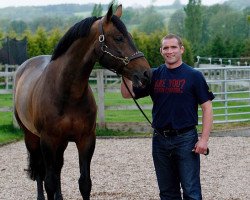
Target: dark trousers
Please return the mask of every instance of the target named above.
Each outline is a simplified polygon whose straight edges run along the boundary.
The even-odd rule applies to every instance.
[[[200,155],[193,152],[192,151],[195,145],[198,140],[198,135],[196,129],[194,129],[180,135],[174,136],[168,136],[166,137],[156,133],[153,137],[152,144],[152,151],[154,164],[159,188],[160,192],[160,196],[161,200],[182,200],[182,195],[184,200],[202,200],[200,178]]]

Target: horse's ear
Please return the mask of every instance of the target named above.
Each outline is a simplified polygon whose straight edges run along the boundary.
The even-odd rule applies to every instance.
[[[109,22],[111,21],[111,18],[113,14],[113,4],[111,4],[109,8],[107,13],[104,18],[104,21]]]
[[[122,15],[122,5],[120,4],[117,8],[115,14],[116,16],[120,18]]]

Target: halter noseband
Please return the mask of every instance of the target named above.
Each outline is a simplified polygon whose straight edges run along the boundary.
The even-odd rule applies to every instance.
[[[99,37],[99,41],[101,45],[101,50],[103,53],[107,53],[108,54],[114,58],[123,62],[125,64],[123,65],[128,65],[131,60],[136,59],[142,57],[144,57],[144,54],[142,52],[138,51],[131,55],[132,56],[126,57],[121,57],[114,55],[115,54],[111,52],[115,52],[111,50],[113,49],[109,49],[107,45],[105,43],[105,38],[102,24],[102,20],[100,20],[99,25],[99,30],[100,34]]]

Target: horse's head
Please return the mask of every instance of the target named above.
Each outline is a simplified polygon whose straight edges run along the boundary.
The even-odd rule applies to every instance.
[[[130,34],[127,30],[125,25],[120,19],[122,12],[122,5],[118,6],[116,11],[113,16],[112,5],[111,5],[106,15],[98,21],[99,40],[96,46],[96,51],[99,55],[99,63],[104,67],[110,70],[115,72],[120,75],[124,76],[131,80],[135,86],[141,86],[147,84],[150,80],[150,67],[147,61],[142,53],[138,51],[133,42]]]

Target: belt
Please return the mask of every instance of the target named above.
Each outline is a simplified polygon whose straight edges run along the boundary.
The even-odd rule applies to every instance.
[[[157,134],[159,134],[165,137],[171,136],[175,136],[183,134],[191,130],[195,129],[195,126],[189,126],[191,127],[187,127],[180,129],[167,129],[159,130],[155,130],[153,131]]]

